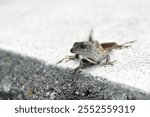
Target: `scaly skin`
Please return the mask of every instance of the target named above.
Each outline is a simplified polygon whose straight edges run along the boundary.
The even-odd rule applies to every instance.
[[[89,38],[89,40],[88,41],[76,42],[75,42],[73,46],[70,50],[70,52],[76,54],[73,56],[68,56],[64,58],[57,63],[59,63],[66,59],[68,60],[66,61],[70,60],[79,59],[79,56],[82,56],[82,58],[80,62],[80,64],[76,69],[75,67],[75,72],[74,72],[75,74],[77,70],[86,68],[87,67],[93,65],[99,64],[103,61],[105,60],[106,62],[105,61],[105,66],[109,64],[112,65],[113,65],[113,64],[116,60],[112,62],[110,62],[110,55],[109,57],[111,50],[116,49],[118,49],[127,48],[131,46],[126,46],[126,44],[132,43],[136,41],[127,42],[123,44],[120,45],[115,42],[99,43],[99,42],[92,39],[92,35],[93,31],[91,31]]]

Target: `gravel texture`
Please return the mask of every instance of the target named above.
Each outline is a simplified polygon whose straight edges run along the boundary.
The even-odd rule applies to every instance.
[[[54,66],[57,61],[61,59],[66,55],[70,55],[70,51],[69,51],[75,42],[87,40],[89,35],[90,30],[93,29],[93,38],[101,43],[104,42],[116,42],[120,44],[133,40],[137,40],[137,42],[133,43],[130,48],[126,49],[112,51],[114,52],[110,55],[112,61],[117,59],[117,61],[113,67],[108,67],[104,68],[99,66],[91,67],[85,70],[83,70],[85,74],[87,73],[95,77],[99,76],[107,79],[110,81],[127,85],[141,90],[145,92],[150,93],[150,48],[150,17],[149,13],[150,9],[150,0],[0,0],[0,49],[11,51],[18,53],[22,55],[31,57],[45,61],[45,62]],[[79,62],[71,61],[67,63],[63,62],[57,66],[59,67],[72,69],[78,66]]]
[[[36,59],[23,56],[2,50],[0,50],[0,99],[25,100],[25,99],[30,100],[38,99],[39,100],[47,99],[52,100],[81,100],[85,99],[100,100],[125,100],[146,99],[150,99],[150,95],[143,92],[137,89],[121,84],[114,83],[109,81],[104,78],[98,77],[94,77],[90,75],[86,74],[81,73],[83,72],[78,72],[74,75],[72,69],[67,69],[59,68],[55,66],[51,65],[46,65],[42,60],[38,60]]]

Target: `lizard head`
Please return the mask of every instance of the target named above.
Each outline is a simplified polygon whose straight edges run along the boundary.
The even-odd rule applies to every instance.
[[[92,46],[92,44],[87,41],[82,41],[84,42],[75,42],[73,46],[70,50],[71,53],[73,53],[77,54],[82,55],[86,53],[91,50]]]

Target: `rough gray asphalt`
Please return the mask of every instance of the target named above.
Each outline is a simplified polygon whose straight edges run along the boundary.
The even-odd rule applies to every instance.
[[[68,100],[91,99],[103,100],[122,99],[124,100],[129,99],[150,99],[150,95],[143,92],[137,89],[120,84],[114,83],[107,80],[103,78],[97,77],[95,78],[89,75],[82,74],[82,72],[79,73],[79,72],[74,75],[72,74],[74,70],[68,69],[58,68],[58,67],[51,65],[47,65],[42,61],[36,59],[23,56],[11,52],[7,52],[3,50],[0,50],[0,99],[15,99],[20,100],[25,99],[29,100],[36,99],[43,99]],[[97,80],[97,79],[101,79],[102,80]]]

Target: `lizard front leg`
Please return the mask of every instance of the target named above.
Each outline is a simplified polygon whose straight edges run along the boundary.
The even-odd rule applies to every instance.
[[[78,54],[74,54],[76,55],[68,56],[64,57],[64,58],[57,62],[57,64],[61,63],[62,61],[67,60],[64,62],[67,62],[71,60],[79,59],[79,55]]]
[[[80,69],[84,69],[90,66],[95,65],[100,63],[96,62],[95,62],[89,59],[83,59],[85,58],[81,59],[80,64],[77,68],[74,69],[74,73],[75,73]]]
[[[110,61],[110,56],[108,54],[106,57],[106,62],[104,66],[105,67],[108,65],[112,65],[110,66],[114,65],[114,63],[118,60]]]

